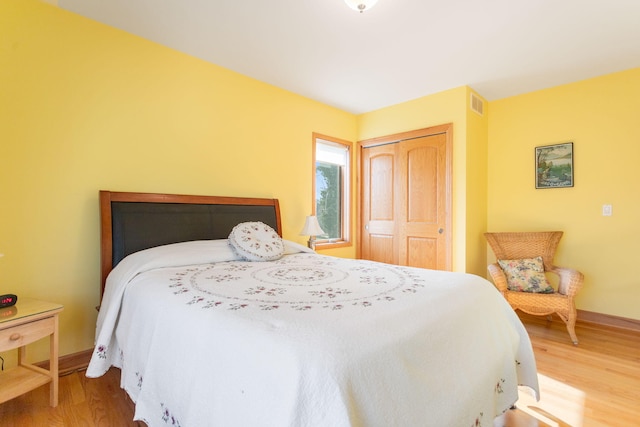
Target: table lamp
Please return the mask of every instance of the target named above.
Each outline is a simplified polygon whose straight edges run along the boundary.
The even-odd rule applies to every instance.
[[[305,223],[303,228],[300,233],[300,235],[309,235],[308,247],[315,251],[316,240],[316,236],[324,234],[324,232],[321,227],[316,216],[315,215],[311,215],[306,217]]]

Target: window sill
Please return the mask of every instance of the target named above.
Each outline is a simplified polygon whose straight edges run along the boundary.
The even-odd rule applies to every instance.
[[[347,241],[337,241],[333,242],[316,242],[316,243],[315,247],[316,251],[328,249],[332,249],[352,246],[351,242]]]

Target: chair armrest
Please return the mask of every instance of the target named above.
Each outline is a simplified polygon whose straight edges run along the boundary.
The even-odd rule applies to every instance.
[[[548,271],[558,275],[559,277],[558,292],[561,294],[574,297],[582,286],[583,285],[584,277],[582,273],[574,269],[563,267],[553,266]]]
[[[496,288],[503,294],[508,290],[506,277],[503,271],[500,267],[498,263],[492,263],[487,268]]]

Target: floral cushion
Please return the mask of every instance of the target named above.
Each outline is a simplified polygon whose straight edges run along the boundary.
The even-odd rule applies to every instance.
[[[539,293],[553,293],[554,289],[547,280],[544,273],[544,266],[542,257],[538,256],[539,257],[528,259],[504,260],[497,260],[500,266],[504,272],[507,279],[507,286],[510,291],[517,291]]]
[[[269,261],[281,258],[284,252],[284,244],[281,238],[275,230],[268,225],[261,222],[246,222],[238,224],[234,227],[229,236],[229,243],[234,250],[241,256],[246,259],[252,261]]]

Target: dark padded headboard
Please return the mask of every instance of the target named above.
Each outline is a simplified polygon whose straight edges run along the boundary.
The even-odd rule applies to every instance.
[[[227,238],[233,227],[239,223],[247,221],[261,221],[276,229],[282,236],[279,206],[277,199],[174,195],[147,193],[131,193],[100,191],[101,231],[101,257],[102,271],[101,284],[103,293],[107,275],[123,258],[132,253],[152,247],[185,241],[223,239]]]

